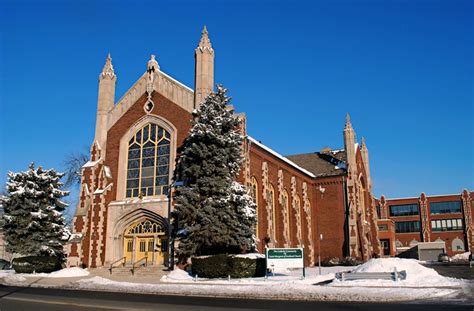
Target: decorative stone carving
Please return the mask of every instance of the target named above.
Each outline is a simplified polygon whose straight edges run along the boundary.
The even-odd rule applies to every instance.
[[[473,221],[471,201],[472,201],[469,191],[468,192],[465,188],[462,194],[462,201],[464,217],[464,221],[466,228],[465,232],[466,232],[467,247],[469,252],[474,252],[474,226]]]
[[[287,196],[285,200],[284,192],[285,193],[284,189],[283,178],[283,172],[280,168],[280,170],[278,170],[278,184],[279,202],[281,209],[283,225],[283,229],[284,247],[290,247],[289,227],[289,219],[288,208],[289,210],[288,203],[288,198]]]
[[[302,233],[301,228],[302,230],[301,215],[301,202],[297,193],[296,184],[296,177],[292,175],[291,182],[291,190],[292,202],[292,206],[295,212],[297,236],[298,247],[303,247],[302,237]]]
[[[420,213],[421,219],[422,233],[423,241],[426,242],[430,242],[430,235],[429,222],[428,207],[426,195],[422,192],[419,199]]]
[[[307,228],[307,238],[309,245],[309,253],[310,265],[314,265],[315,260],[313,259],[315,258],[314,253],[314,242],[312,236],[312,216],[310,203],[308,195],[307,183],[303,181],[303,187],[302,185],[303,191],[303,208],[306,216]]]

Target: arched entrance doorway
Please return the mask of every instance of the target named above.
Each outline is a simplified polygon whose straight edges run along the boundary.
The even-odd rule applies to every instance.
[[[135,223],[126,228],[123,235],[123,244],[124,256],[126,259],[127,263],[132,263],[147,258],[148,264],[157,265],[163,264],[168,251],[167,248],[168,245],[166,231],[164,227],[158,222],[146,218],[145,220]]]

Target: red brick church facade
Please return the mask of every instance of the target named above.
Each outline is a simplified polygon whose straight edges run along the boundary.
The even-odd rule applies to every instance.
[[[73,228],[74,235],[68,254],[68,264],[74,266],[101,267],[123,258],[130,263],[145,257],[154,265],[166,263],[168,234],[168,194],[177,151],[190,129],[191,113],[214,88],[214,51],[205,28],[198,46],[195,51],[195,84],[193,90],[163,72],[152,55],[146,71],[122,97],[115,103],[115,87],[116,77],[110,55],[99,77],[99,90],[95,138],[91,148],[90,161],[83,166],[79,202],[74,219]],[[315,265],[320,251],[321,258],[350,256],[364,260],[383,253],[379,240],[377,207],[380,203],[372,195],[368,148],[363,140],[358,143],[348,115],[342,133],[344,149],[338,150],[325,149],[317,152],[287,156],[283,156],[248,135],[243,148],[245,160],[238,180],[247,186],[257,204],[257,247],[260,252],[266,247],[304,247],[306,265]],[[245,115],[239,114],[243,121],[245,134]]]

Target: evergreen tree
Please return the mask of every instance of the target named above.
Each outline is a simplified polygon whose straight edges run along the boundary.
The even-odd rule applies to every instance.
[[[184,185],[176,189],[175,198],[175,213],[179,219],[179,225],[187,234],[181,239],[177,252],[179,257],[185,257],[226,253],[240,253],[251,250],[254,246],[255,204],[242,185],[235,181],[243,161],[242,150],[243,138],[239,127],[240,121],[227,106],[230,100],[226,95],[226,89],[219,85],[216,93],[211,93],[194,113],[194,121],[189,134],[179,151],[179,156],[175,173],[175,180],[183,181]]]
[[[63,245],[68,239],[70,234],[65,225],[63,212],[68,205],[60,200],[65,196],[70,193],[59,188],[63,185],[60,181],[63,174],[57,172],[53,169],[43,170],[40,166],[36,169],[32,163],[28,171],[16,173],[8,172],[7,195],[0,198],[4,211],[4,223],[3,227],[5,239],[7,243],[6,248],[8,252],[24,255],[47,256],[56,257],[63,261],[64,257]]]

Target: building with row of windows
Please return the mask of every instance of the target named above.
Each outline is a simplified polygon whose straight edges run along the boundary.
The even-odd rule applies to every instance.
[[[394,255],[404,251],[422,242],[444,242],[446,252],[451,256],[474,249],[473,232],[473,222],[472,218],[474,202],[474,193],[465,190],[461,193],[450,195],[427,196],[422,192],[419,197],[410,198],[388,199],[382,196],[378,201],[377,210],[378,216],[379,238],[385,255]]]
[[[115,101],[115,84],[117,79],[110,54],[100,74],[95,135],[90,152],[90,160],[82,167],[80,197],[73,222],[74,237],[69,245],[68,264],[72,266],[100,267],[124,258],[130,264],[146,257],[154,266],[163,264],[168,256],[168,213],[170,186],[178,148],[183,142],[191,127],[192,113],[214,88],[214,50],[205,27],[195,53],[195,88],[188,87],[163,72],[153,54],[148,62],[144,73],[119,100]],[[384,221],[389,230],[415,230],[425,224],[400,224],[385,216],[377,217],[377,200],[373,197],[368,148],[363,138],[359,145],[349,115],[342,132],[344,149],[332,150],[327,148],[317,152],[284,156],[273,150],[258,140],[247,135],[245,114],[236,114],[243,122],[242,131],[246,138],[243,145],[244,161],[238,181],[246,185],[257,204],[257,220],[256,233],[258,250],[263,252],[265,247],[303,247],[306,265],[313,265],[318,258],[349,256],[365,260],[383,253],[379,238],[385,231],[379,232]],[[414,213],[414,208],[407,206],[393,211],[404,214]],[[416,215],[405,215],[406,221],[417,221]],[[459,225],[455,219],[449,226]],[[379,204],[383,211],[387,205]],[[440,226],[449,224],[441,221]]]

